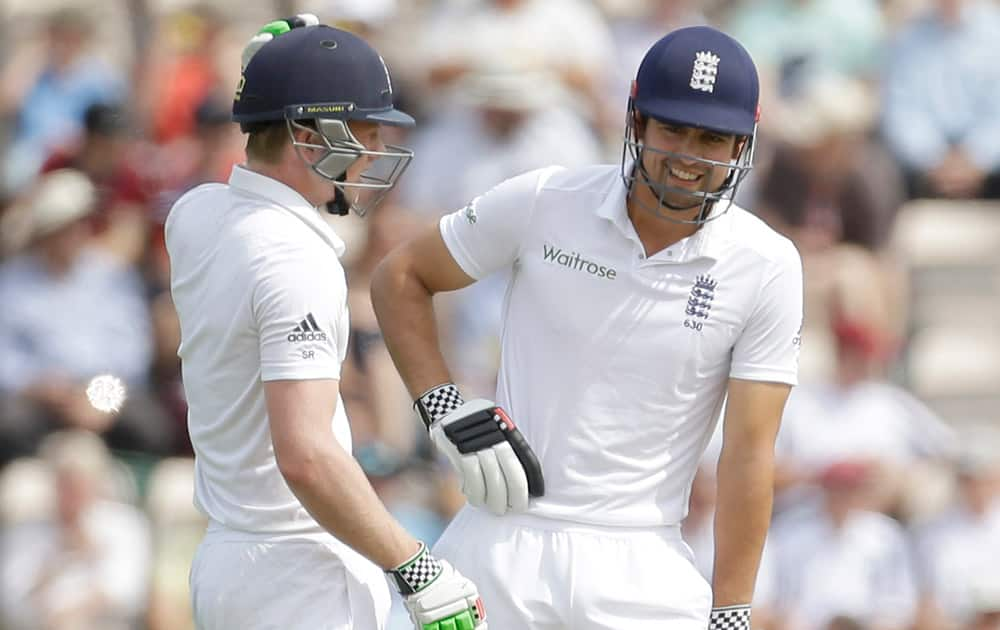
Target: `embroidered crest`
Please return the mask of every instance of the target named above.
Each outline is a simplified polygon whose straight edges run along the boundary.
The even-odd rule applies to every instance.
[[[686,315],[703,319],[708,319],[715,295],[715,290],[718,283],[708,273],[697,277],[694,286],[692,287],[685,311]]]
[[[720,58],[710,51],[702,51],[696,53],[691,79],[689,85],[693,89],[711,93],[714,89]]]

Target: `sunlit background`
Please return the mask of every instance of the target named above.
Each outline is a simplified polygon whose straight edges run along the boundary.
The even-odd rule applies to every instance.
[[[341,385],[359,460],[389,507],[415,535],[433,542],[461,502],[446,468],[428,446],[379,334],[368,297],[369,275],[382,256],[402,239],[511,175],[550,164],[577,165],[620,160],[628,85],[647,46],[674,27],[710,22],[742,40],[759,65],[764,90],[755,170],[739,193],[739,202],[796,241],[806,265],[807,320],[803,333],[801,386],[793,392],[779,437],[776,511],[754,602],[755,628],[766,630],[995,630],[1000,627],[1000,137],[1000,4],[992,0],[304,0],[188,2],[184,0],[2,0],[0,30],[0,630],[191,629],[186,573],[205,523],[191,505],[192,468],[161,226],[173,200],[198,183],[226,180],[231,165],[242,160],[242,136],[228,118],[243,43],[266,21],[304,11],[365,36],[383,53],[392,72],[398,106],[418,118],[416,129],[392,140],[413,148],[417,156],[395,192],[369,219],[329,218],[346,242],[353,338]],[[499,311],[505,280],[499,276],[440,300],[444,341],[455,376],[466,392],[492,396],[497,362]],[[696,483],[685,531],[703,573],[711,570],[712,450]],[[97,412],[86,396],[88,383],[99,374],[119,378],[129,394],[118,412]],[[397,605],[392,629],[409,627]],[[93,198],[78,177],[97,185]]]

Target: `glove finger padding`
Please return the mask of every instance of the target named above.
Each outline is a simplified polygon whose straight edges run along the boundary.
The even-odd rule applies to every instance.
[[[502,424],[506,426],[505,437],[520,463],[525,475],[529,493],[533,497],[539,497],[544,496],[544,479],[540,463],[536,455],[519,430],[502,408],[497,407],[495,411],[500,417]]]
[[[488,509],[495,514],[500,515],[505,513],[509,507],[507,481],[498,458],[497,449],[509,445],[505,444],[499,444],[493,448],[477,451],[474,456],[478,459],[486,490],[485,502]]]
[[[523,512],[528,508],[529,500],[529,486],[526,473],[511,444],[503,443],[494,448],[496,458],[505,480],[506,502],[513,512]]]
[[[487,499],[488,491],[486,482],[479,458],[474,454],[461,456],[459,468],[462,478],[462,492],[473,505],[481,506],[485,504]]]
[[[486,498],[486,487],[479,461],[475,454],[461,455],[455,445],[445,436],[441,425],[433,425],[430,434],[431,440],[439,450],[443,452],[459,475],[460,490],[473,505],[481,506],[485,504]]]

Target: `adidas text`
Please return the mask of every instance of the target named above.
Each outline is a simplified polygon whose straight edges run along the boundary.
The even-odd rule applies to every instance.
[[[292,332],[287,337],[288,342],[319,341],[326,341],[328,336],[323,332]]]

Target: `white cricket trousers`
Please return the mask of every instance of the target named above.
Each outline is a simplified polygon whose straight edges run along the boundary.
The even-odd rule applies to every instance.
[[[633,528],[595,526],[526,515],[496,516],[468,505],[457,514],[432,551],[450,562],[463,574],[475,582],[483,599],[490,629],[505,630],[706,630],[712,601],[711,587],[693,565],[693,554],[681,536],[679,527]]]
[[[195,627],[200,630],[384,630],[391,603],[387,581],[381,569],[332,537],[275,541],[271,538],[211,526],[198,548],[191,567],[190,581]]]

